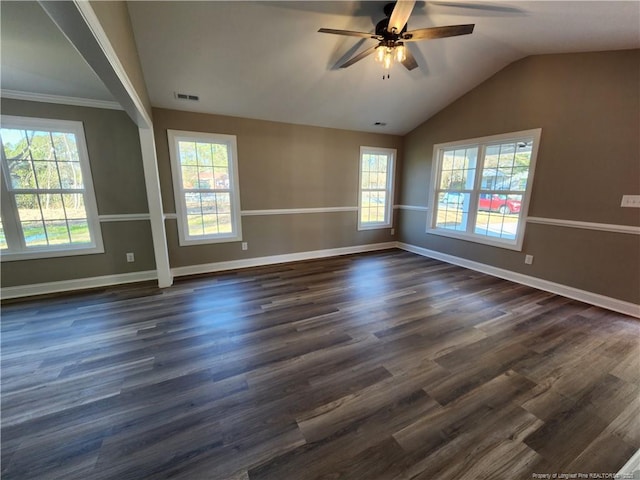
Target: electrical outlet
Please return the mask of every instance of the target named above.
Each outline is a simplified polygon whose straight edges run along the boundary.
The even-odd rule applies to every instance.
[[[623,195],[621,203],[621,207],[623,207],[640,208],[640,195]]]
[[[395,233],[395,229],[393,228],[391,228],[390,233],[392,235],[396,234]]]
[[[525,258],[525,264],[530,265],[533,263],[533,259],[534,259],[533,255],[526,255]]]
[[[248,242],[242,242],[242,250],[244,251],[248,250]]]
[[[126,253],[126,261],[130,263],[135,262],[135,257],[133,252],[128,252],[130,253]]]

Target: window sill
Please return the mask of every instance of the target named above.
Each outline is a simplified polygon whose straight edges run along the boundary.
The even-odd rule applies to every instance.
[[[368,230],[381,229],[388,229],[393,228],[391,224],[389,223],[376,223],[374,224],[359,224],[357,228],[359,232],[360,231]]]
[[[442,229],[433,229],[427,228],[426,233],[470,242],[480,244],[516,251],[522,251],[522,242],[523,234],[520,238],[513,241],[507,241],[476,235],[469,234],[465,232],[450,231]]]
[[[32,260],[60,257],[67,257],[84,255],[99,254],[104,253],[104,248],[97,246],[82,246],[84,247],[74,248],[44,249],[37,250],[35,249],[27,251],[15,252],[4,251],[0,252],[0,262]]]
[[[199,238],[201,239],[193,238],[189,239],[181,238],[179,240],[179,246],[183,247],[190,246],[202,245],[222,243],[242,242],[242,235],[234,235],[232,236],[223,236],[217,237]]]

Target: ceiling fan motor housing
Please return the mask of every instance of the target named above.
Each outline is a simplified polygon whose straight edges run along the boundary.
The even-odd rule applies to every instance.
[[[404,25],[403,29],[399,32],[389,32],[387,29],[390,19],[391,18],[387,17],[378,22],[375,30],[375,34],[382,37],[386,40],[398,40],[407,30],[407,24]]]

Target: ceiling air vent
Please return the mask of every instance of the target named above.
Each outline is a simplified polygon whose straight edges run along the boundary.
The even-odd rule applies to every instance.
[[[378,121],[374,123],[374,126],[386,126],[387,124],[386,122],[382,122]]]
[[[181,100],[185,100],[198,101],[199,97],[196,95],[186,94],[184,93],[174,92],[175,98]]]

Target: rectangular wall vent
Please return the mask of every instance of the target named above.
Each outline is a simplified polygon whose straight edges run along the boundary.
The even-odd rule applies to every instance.
[[[199,97],[196,95],[187,94],[183,93],[175,92],[174,93],[176,99],[185,100],[198,101]]]

